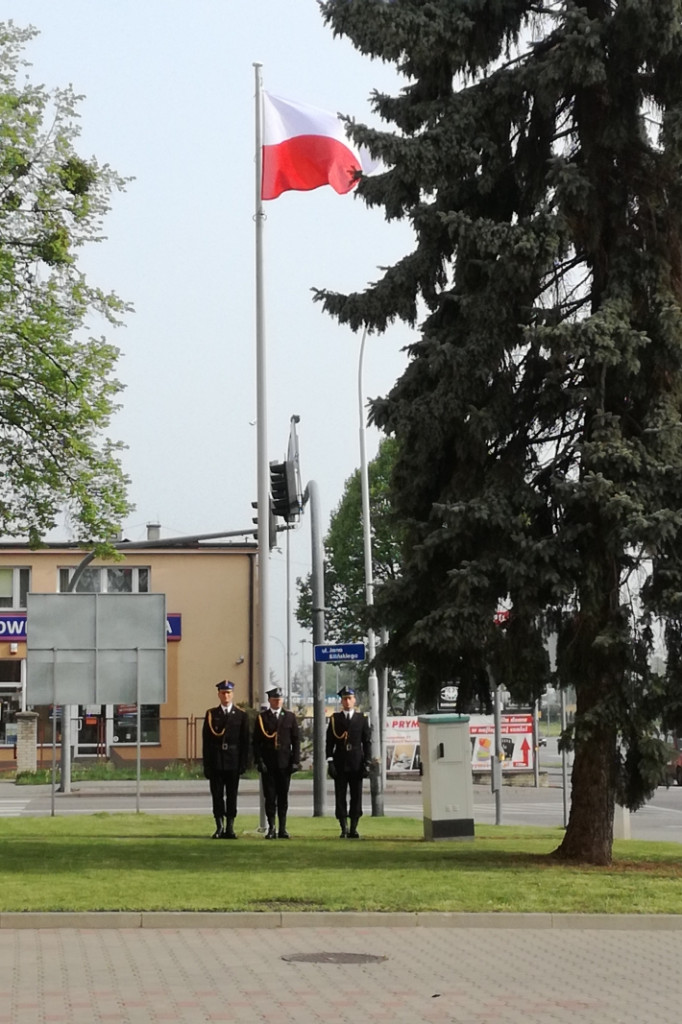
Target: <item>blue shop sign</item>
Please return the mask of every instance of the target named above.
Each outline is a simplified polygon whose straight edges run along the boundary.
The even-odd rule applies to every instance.
[[[167,641],[180,641],[182,633],[181,624],[181,613],[167,613],[166,628]]]
[[[5,641],[26,640],[26,613],[0,613],[0,641]]]

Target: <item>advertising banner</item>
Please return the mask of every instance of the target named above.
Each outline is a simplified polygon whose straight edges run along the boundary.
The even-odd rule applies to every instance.
[[[530,770],[534,767],[533,718],[532,713],[502,713],[501,718],[501,744],[503,755],[502,769],[504,772]],[[470,735],[472,747],[472,768],[474,772],[491,770],[491,756],[494,751],[494,722],[492,716],[470,716]]]
[[[531,712],[511,712],[501,714],[501,744],[504,757],[501,768],[505,773],[530,771],[534,769],[533,715]],[[386,719],[386,771],[398,773],[419,770],[420,760],[418,717],[390,717]],[[491,756],[494,750],[494,720],[492,715],[471,715],[469,724],[472,772],[489,772],[491,768]]]
[[[419,729],[418,717],[390,717],[386,719],[386,770],[390,772],[397,772],[418,771],[420,764]]]

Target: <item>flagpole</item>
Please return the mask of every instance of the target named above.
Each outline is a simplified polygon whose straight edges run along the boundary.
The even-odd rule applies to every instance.
[[[266,702],[266,692],[269,687],[268,675],[269,599],[269,467],[268,459],[266,355],[263,277],[263,227],[265,217],[261,193],[262,173],[262,63],[254,61],[255,83],[255,219],[256,328],[257,440],[257,503],[258,525],[258,645],[261,704]]]

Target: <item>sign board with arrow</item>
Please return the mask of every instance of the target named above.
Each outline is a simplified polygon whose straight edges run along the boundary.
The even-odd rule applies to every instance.
[[[517,771],[529,771],[534,769],[534,753],[533,716],[532,712],[508,713],[501,715],[501,745],[504,757],[501,764],[502,772]],[[492,716],[481,716],[471,715],[469,724],[472,749],[472,768],[474,772],[491,770],[491,757],[494,752],[495,730]]]

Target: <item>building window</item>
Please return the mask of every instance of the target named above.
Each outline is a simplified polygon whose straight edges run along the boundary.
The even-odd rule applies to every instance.
[[[11,746],[15,745],[17,738],[17,734],[16,713],[21,710],[21,697],[20,693],[14,692],[4,692],[0,689],[0,746]]]
[[[30,588],[30,568],[6,568],[2,567],[0,571],[0,608],[26,608],[27,602],[27,595]]]
[[[16,713],[21,710],[21,686],[20,663],[15,660],[10,661],[3,658],[0,662],[0,746],[13,746],[16,742],[17,732]]]
[[[125,744],[137,743],[137,706],[129,704],[114,705],[114,727],[113,742],[120,745]],[[160,710],[158,705],[147,705],[141,704],[141,731],[140,744],[152,743],[157,745],[160,741]]]
[[[148,593],[150,589],[150,567],[117,567],[88,567],[84,569],[77,583],[76,592],[83,593]],[[61,567],[59,571],[59,592],[67,592],[70,581],[75,571],[74,567]]]

